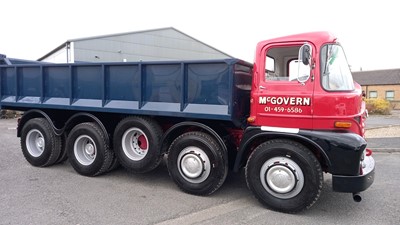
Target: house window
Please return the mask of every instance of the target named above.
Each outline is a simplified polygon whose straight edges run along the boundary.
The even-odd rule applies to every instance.
[[[377,98],[378,96],[377,91],[369,91],[369,98]]]
[[[386,92],[385,96],[386,100],[394,100],[394,91],[386,91]]]

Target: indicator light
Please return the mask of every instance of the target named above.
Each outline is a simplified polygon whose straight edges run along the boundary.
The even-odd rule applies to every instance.
[[[248,123],[254,123],[256,119],[254,116],[250,116],[252,117],[248,117],[247,120]]]
[[[335,121],[334,125],[336,129],[337,128],[346,128],[346,129],[351,127],[352,125],[352,123],[351,122],[339,121]]]

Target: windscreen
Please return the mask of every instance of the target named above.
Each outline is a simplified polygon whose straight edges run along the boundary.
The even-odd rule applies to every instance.
[[[329,44],[322,47],[321,52],[321,65],[322,85],[325,90],[332,91],[345,91],[354,90],[354,84],[351,72],[348,64],[343,50],[341,46],[333,44]]]

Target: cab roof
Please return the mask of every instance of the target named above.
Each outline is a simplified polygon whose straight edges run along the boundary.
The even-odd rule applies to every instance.
[[[306,42],[311,42],[315,45],[319,46],[325,43],[329,43],[336,42],[337,38],[332,33],[324,31],[321,31],[317,32],[311,32],[292,35],[275,38],[262,41],[258,43],[257,48],[258,49],[262,48],[264,46],[269,43],[290,42],[302,42],[302,41]]]

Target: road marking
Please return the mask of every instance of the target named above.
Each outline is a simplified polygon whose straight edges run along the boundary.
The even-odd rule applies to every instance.
[[[251,198],[243,198],[241,199],[240,199],[223,204],[219,205],[200,211],[185,215],[178,218],[175,218],[167,220],[157,224],[158,225],[177,225],[175,224],[183,225],[187,225],[201,222],[210,219],[214,218],[218,216],[222,215],[241,209],[248,207],[253,204],[255,202],[251,202]]]

